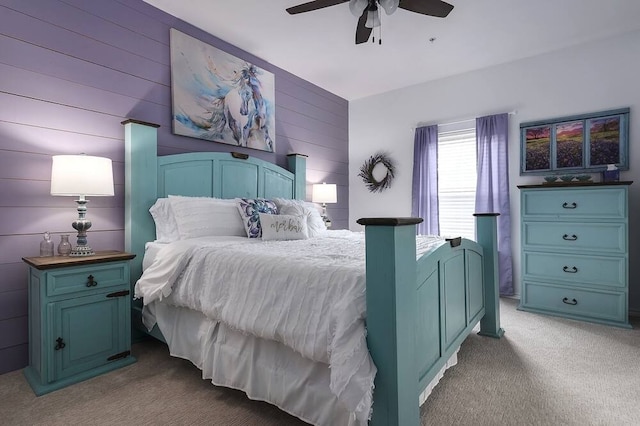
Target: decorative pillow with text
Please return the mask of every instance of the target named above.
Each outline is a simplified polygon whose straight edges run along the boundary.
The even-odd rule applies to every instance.
[[[262,229],[262,240],[293,240],[308,239],[308,234],[306,217],[290,215],[277,215],[260,213],[259,216]]]
[[[302,201],[303,200],[294,200],[279,198],[274,198],[273,200],[276,204],[278,208],[279,214],[302,216],[306,217],[308,230],[309,238],[315,238],[326,234],[327,230],[326,226],[315,203]]]

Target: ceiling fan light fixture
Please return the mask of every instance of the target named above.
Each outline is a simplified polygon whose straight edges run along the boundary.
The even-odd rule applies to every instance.
[[[379,0],[379,2],[380,6],[384,9],[387,15],[391,15],[395,12],[399,5],[400,0]]]
[[[454,6],[442,0],[306,0],[305,2],[292,7],[286,8],[287,13],[294,15],[318,10],[334,6],[341,5],[348,2],[351,13],[358,18],[356,26],[355,39],[355,44],[358,45],[371,40],[375,42],[376,35],[372,36],[373,33],[377,34],[378,44],[382,44],[381,33],[381,13],[378,8],[384,9],[387,15],[391,15],[399,8],[411,12],[422,15],[444,18],[450,13]],[[379,30],[374,31],[375,27]]]
[[[360,17],[368,5],[368,0],[350,0],[349,3],[349,7],[352,14],[357,17]]]
[[[365,27],[370,28],[375,28],[380,26],[381,25],[380,21],[379,12],[377,7],[373,8],[370,8],[367,13],[367,19],[365,25]]]
[[[367,20],[365,24],[365,27],[370,28],[375,28],[380,26],[380,20],[379,15],[377,10],[375,11],[368,11],[367,16]]]

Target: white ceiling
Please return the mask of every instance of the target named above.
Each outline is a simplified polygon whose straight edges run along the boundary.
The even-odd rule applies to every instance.
[[[429,17],[399,9],[391,16],[382,15],[382,45],[370,43],[355,46],[354,41],[357,18],[351,15],[347,3],[304,14],[290,15],[284,9],[309,0],[145,0],[146,2],[244,50],[348,100],[352,100],[431,80],[462,73],[640,29],[640,0],[448,0],[455,7],[446,19]],[[606,60],[606,51],[601,57],[593,60]]]

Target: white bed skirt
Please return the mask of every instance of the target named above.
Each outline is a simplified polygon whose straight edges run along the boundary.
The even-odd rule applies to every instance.
[[[355,418],[329,390],[330,373],[328,364],[311,361],[278,342],[266,340],[244,334],[221,323],[213,321],[196,311],[154,302],[145,308],[143,316],[145,325],[151,328],[156,321],[167,342],[171,355],[189,360],[202,371],[202,377],[217,385],[244,391],[250,399],[264,401],[277,406],[284,411],[314,425],[341,426],[350,426],[358,424]],[[443,368],[420,396],[421,406],[443,375],[445,370],[457,363],[457,350]]]

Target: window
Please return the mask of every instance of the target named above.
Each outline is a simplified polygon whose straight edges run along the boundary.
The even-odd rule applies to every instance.
[[[440,234],[444,236],[460,236],[470,239],[475,239],[475,220],[474,216],[477,175],[477,158],[475,121],[464,123],[466,128],[461,128],[460,123],[454,131],[448,125],[438,127],[438,186]]]

